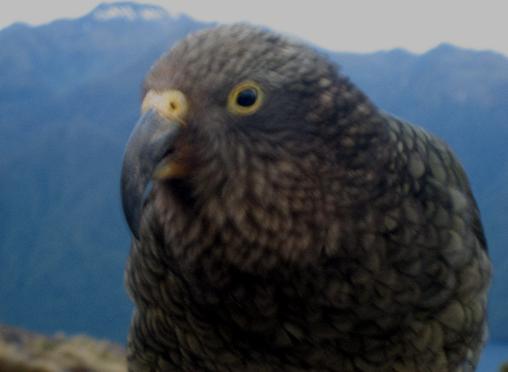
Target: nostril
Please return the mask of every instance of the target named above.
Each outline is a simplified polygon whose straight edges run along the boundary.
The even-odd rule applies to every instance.
[[[175,120],[185,125],[185,119],[188,109],[188,103],[186,97],[181,91],[175,90],[169,90],[162,92],[158,92],[150,90],[144,99],[142,105],[142,112],[146,112],[150,109],[154,109],[162,116],[170,120]]]

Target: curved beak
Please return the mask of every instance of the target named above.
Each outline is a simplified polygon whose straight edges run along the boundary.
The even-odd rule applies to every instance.
[[[139,240],[139,234],[142,210],[145,198],[146,189],[151,178],[163,169],[161,178],[169,178],[168,165],[163,162],[164,157],[173,151],[175,143],[182,126],[178,121],[165,119],[154,109],[150,109],[141,116],[128,141],[124,154],[121,177],[121,194],[123,211],[129,227],[134,236]]]

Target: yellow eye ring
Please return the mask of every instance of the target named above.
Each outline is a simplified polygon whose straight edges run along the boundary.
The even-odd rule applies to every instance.
[[[245,81],[238,84],[229,92],[227,107],[231,113],[239,115],[250,115],[256,112],[262,104],[264,100],[264,95],[260,85],[253,81]]]

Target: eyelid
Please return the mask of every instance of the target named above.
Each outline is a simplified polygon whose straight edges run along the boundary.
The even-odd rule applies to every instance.
[[[256,112],[260,108],[263,103],[265,98],[264,93],[260,85],[256,82],[251,80],[247,80],[240,83],[233,87],[228,96],[228,100],[227,105],[228,111],[234,114],[243,116],[250,115]],[[246,89],[252,89],[256,91],[257,97],[256,102],[252,105],[247,107],[238,105],[236,101],[239,93]]]

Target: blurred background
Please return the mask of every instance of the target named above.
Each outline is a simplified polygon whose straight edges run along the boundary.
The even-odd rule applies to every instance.
[[[0,359],[14,343],[18,349],[41,337],[28,331],[50,336],[60,331],[68,335],[80,334],[124,344],[132,310],[123,285],[123,271],[129,249],[129,235],[121,211],[119,197],[119,174],[123,149],[138,114],[140,86],[144,75],[156,58],[187,33],[218,23],[241,21],[261,24],[312,43],[340,65],[342,70],[382,108],[420,125],[445,139],[459,156],[469,174],[481,211],[495,268],[490,304],[490,341],[479,368],[481,372],[498,370],[502,360],[508,361],[508,131],[508,4],[502,1],[468,2],[408,1],[302,2],[268,1],[242,2],[154,1],[150,3],[114,2],[101,4],[96,0],[54,1],[19,0],[14,3],[0,5],[0,325]],[[115,346],[104,344],[107,351],[117,356]],[[64,342],[61,334],[46,342]]]

